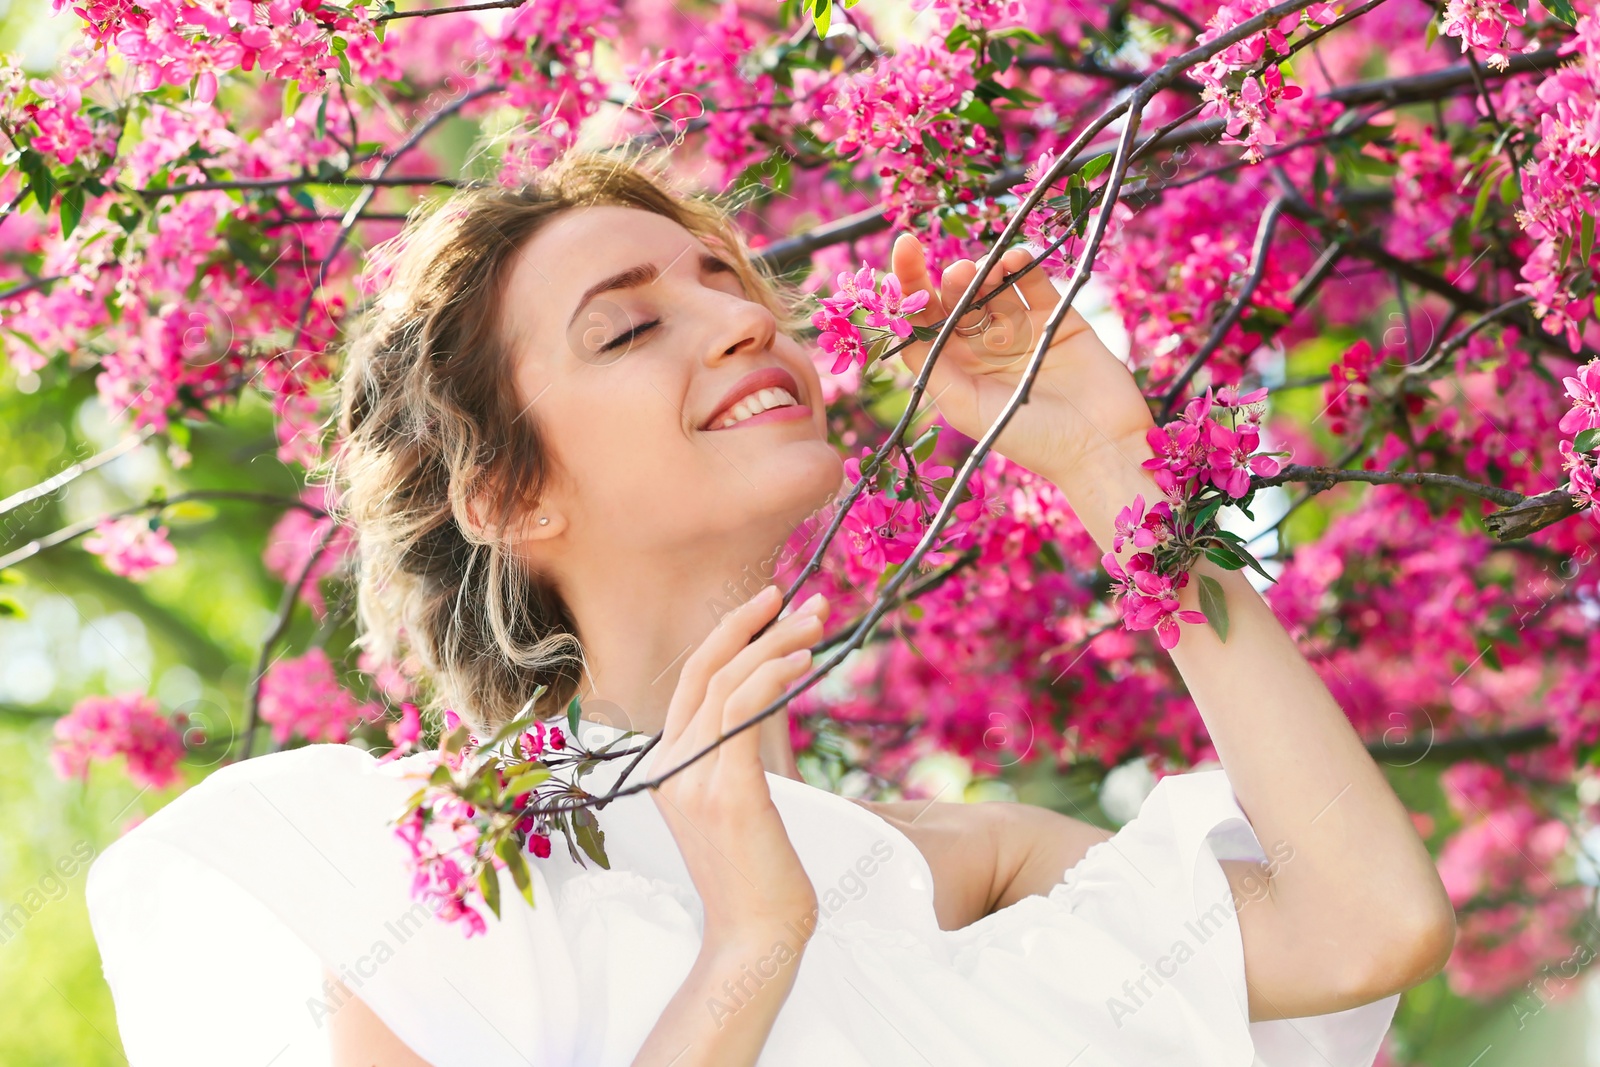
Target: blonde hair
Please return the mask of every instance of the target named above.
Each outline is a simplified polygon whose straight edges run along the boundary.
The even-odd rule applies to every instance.
[[[551,581],[523,565],[497,535],[518,509],[536,507],[551,479],[559,474],[536,419],[518,401],[512,377],[515,354],[503,322],[504,287],[517,254],[551,220],[571,208],[605,203],[642,209],[668,217],[729,258],[747,288],[792,335],[807,327],[802,294],[754,260],[728,209],[715,199],[681,194],[639,161],[573,149],[521,188],[483,187],[456,192],[432,210],[418,209],[397,237],[374,250],[391,270],[385,286],[349,332],[341,370],[337,440],[328,463],[314,476],[326,480],[334,513],[355,535],[357,638],[373,670],[396,666],[421,684],[420,702],[434,714],[452,708],[482,736],[519,713],[540,684],[547,687],[533,710],[557,714],[575,694],[584,661],[576,622]],[[488,504],[484,512],[466,510],[469,500]],[[487,512],[495,518],[481,527],[471,519]]]

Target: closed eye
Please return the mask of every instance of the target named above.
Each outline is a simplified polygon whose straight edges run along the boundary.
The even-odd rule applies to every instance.
[[[626,332],[601,347],[600,351],[606,352],[634,339],[638,336],[651,328],[660,324],[660,320],[650,320]]]

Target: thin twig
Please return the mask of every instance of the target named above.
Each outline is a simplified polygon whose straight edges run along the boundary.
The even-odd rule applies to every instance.
[[[155,433],[154,426],[147,426],[124,438],[116,444],[92,457],[72,465],[31,487],[21,490],[0,502],[0,515],[4,515],[34,500],[47,495],[137,447]]]
[[[302,589],[335,533],[341,528],[339,523],[330,521],[318,536],[296,578],[285,586],[277,611],[273,628],[263,641],[247,695],[247,713],[240,761],[250,758],[256,729],[259,723],[260,696],[264,676],[268,669],[271,650],[287,630]]]
[[[1385,471],[1291,464],[1284,466],[1276,475],[1251,477],[1252,488],[1282,485],[1291,482],[1308,482],[1312,495],[1339,483],[1356,482],[1378,485],[1423,485],[1445,488],[1493,502],[1504,507],[1520,504],[1528,499],[1524,494],[1452,475],[1429,472]]]
[[[221,490],[194,490],[156,501],[148,501],[126,507],[89,519],[82,520],[29,543],[0,558],[0,569],[14,566],[46,550],[68,542],[92,531],[101,523],[148,511],[159,511],[176,504],[194,500],[231,500],[305,511],[315,517],[325,517],[327,512],[298,499],[263,493]]]
[[[1160,421],[1167,420],[1189,382],[1220,346],[1229,331],[1238,322],[1264,277],[1272,239],[1284,209],[1283,197],[1274,197],[1260,219],[1252,253],[1253,265],[1244,285],[1214,326],[1204,343],[1170,387],[1162,400],[1159,416]]]

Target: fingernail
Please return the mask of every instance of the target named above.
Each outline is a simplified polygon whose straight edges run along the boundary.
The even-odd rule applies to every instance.
[[[794,651],[784,657],[785,661],[794,664],[799,664],[809,659],[812,655],[811,649],[807,648]]]
[[[820,612],[825,599],[824,593],[818,592],[809,597],[801,606],[800,612]]]

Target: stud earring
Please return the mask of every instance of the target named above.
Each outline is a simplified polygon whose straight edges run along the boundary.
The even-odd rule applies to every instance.
[[[538,521],[539,525],[547,525],[550,521],[548,517],[540,517]]]

